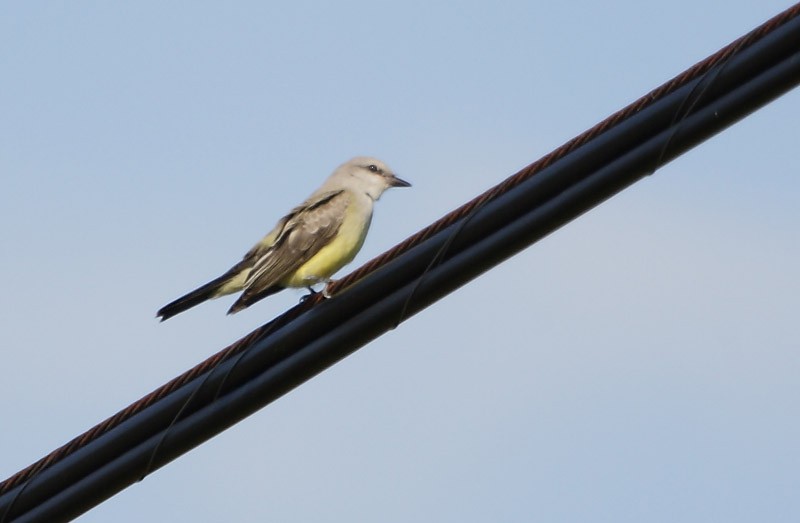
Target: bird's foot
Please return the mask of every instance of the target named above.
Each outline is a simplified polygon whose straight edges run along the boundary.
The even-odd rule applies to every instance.
[[[334,282],[335,281],[331,279],[327,279],[325,282],[325,287],[321,290],[322,294],[325,299],[329,299],[333,296],[330,292],[330,287]]]
[[[315,290],[311,285],[307,286],[309,294],[302,296],[300,300],[301,303],[314,296],[321,293],[324,298],[328,299],[332,297],[332,295],[329,291],[328,286],[334,281],[331,279],[326,279],[317,283],[325,283],[325,287],[320,291]]]
[[[318,294],[318,291],[314,290],[311,286],[307,286],[309,287],[305,287],[309,290],[309,294],[303,295],[300,299],[300,303],[303,303],[315,295]]]

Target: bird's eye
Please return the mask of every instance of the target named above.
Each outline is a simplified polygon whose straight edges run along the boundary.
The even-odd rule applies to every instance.
[[[378,172],[379,170],[379,169],[376,165],[372,164],[368,166],[368,169],[372,172]]]

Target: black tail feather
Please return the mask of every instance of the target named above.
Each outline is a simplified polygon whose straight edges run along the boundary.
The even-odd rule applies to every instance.
[[[231,279],[231,273],[226,274],[194,290],[166,305],[157,312],[157,316],[162,322],[178,314],[203,302],[218,296],[217,292],[224,283]]]
[[[251,294],[246,291],[237,299],[227,312],[227,314],[234,314],[248,307],[254,303],[262,299],[278,292],[284,289],[284,287],[278,285],[274,285],[266,289],[255,294]]]

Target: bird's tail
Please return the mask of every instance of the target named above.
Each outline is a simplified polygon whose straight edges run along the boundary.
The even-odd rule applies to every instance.
[[[273,285],[273,286],[255,293],[251,293],[246,290],[234,303],[229,309],[227,314],[234,314],[248,307],[254,303],[262,299],[278,292],[284,289],[284,287],[280,285]]]
[[[236,266],[232,270],[162,307],[157,313],[157,316],[162,322],[174,316],[207,300],[235,292],[240,289],[234,288],[230,289],[226,289],[227,284],[229,284],[240,275],[240,271],[235,271]]]

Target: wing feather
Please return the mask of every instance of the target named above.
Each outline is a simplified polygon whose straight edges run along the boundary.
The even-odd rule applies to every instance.
[[[258,256],[244,285],[245,290],[240,299],[244,303],[248,303],[250,298],[276,285],[288,275],[300,267],[317,253],[334,238],[342,224],[350,196],[342,190],[322,194],[311,202],[294,209],[289,215],[271,245],[259,252],[254,252],[253,257]]]

